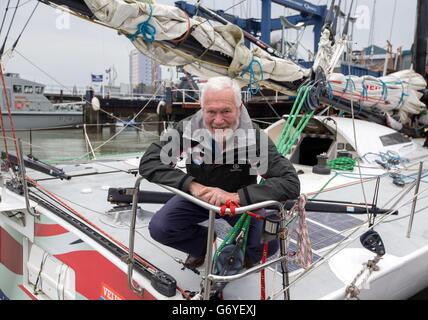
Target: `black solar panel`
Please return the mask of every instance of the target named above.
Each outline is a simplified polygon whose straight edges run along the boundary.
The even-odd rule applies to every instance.
[[[330,230],[318,225],[307,221],[309,237],[311,241],[312,249],[315,250],[319,250],[326,247],[336,243],[343,239],[343,236]],[[297,234],[293,232],[292,239],[297,240]]]
[[[290,261],[288,264],[289,272],[290,272],[301,269],[302,268],[293,262],[295,261]],[[297,245],[292,242],[290,242],[289,249],[291,251],[297,252]],[[316,255],[318,254],[313,253],[312,258],[312,263],[313,263],[320,259],[320,256]]]
[[[331,228],[340,232],[344,231],[351,228],[361,225],[363,222],[359,219],[353,217],[347,214],[330,213],[322,212],[307,212],[307,218],[320,223]]]
[[[307,218],[313,221],[307,221],[308,229],[312,247],[313,250],[320,250],[335,244],[339,242],[345,238],[345,237],[339,233],[362,224],[362,220],[356,218],[346,214],[342,214],[321,212],[307,212]],[[224,238],[231,227],[223,220],[220,219],[216,221],[216,227],[219,238]],[[292,260],[288,264],[290,272],[300,269],[301,267],[296,265]],[[296,243],[290,242],[289,251],[297,251]],[[313,262],[315,262],[321,258],[318,254],[313,253]],[[292,235],[292,240],[297,241],[297,236],[295,232]],[[272,259],[278,255],[275,255],[269,259]]]

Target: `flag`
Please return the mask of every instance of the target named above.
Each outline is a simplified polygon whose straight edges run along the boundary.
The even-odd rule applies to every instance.
[[[91,74],[92,82],[103,82],[103,75],[101,75]]]

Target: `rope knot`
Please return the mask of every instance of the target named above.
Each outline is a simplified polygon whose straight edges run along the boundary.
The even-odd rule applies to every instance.
[[[224,217],[226,213],[226,209],[229,209],[230,211],[230,215],[232,218],[235,214],[235,208],[240,206],[235,202],[230,199],[228,199],[225,204],[221,206],[220,212],[220,216],[223,217]]]
[[[153,11],[152,5],[150,3],[149,6],[150,10],[148,18],[137,26],[137,31],[133,34],[128,36],[128,37],[131,41],[135,41],[136,40],[138,36],[142,35],[145,42],[151,44],[154,42],[156,33],[156,29],[153,25],[149,23],[152,17]]]
[[[252,95],[256,95],[260,90],[260,86],[259,86],[255,71],[254,70],[253,64],[257,64],[259,66],[260,72],[260,81],[264,80],[263,79],[263,68],[261,63],[253,57],[250,62],[248,66],[242,71],[240,75],[241,77],[248,72],[250,73],[250,80],[248,86],[248,90]],[[252,87],[255,85],[255,88]]]

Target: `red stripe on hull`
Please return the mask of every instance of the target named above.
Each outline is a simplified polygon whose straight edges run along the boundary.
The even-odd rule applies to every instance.
[[[31,292],[22,285],[17,286],[22,290],[33,300],[38,300],[36,296],[31,293],[33,292]]]
[[[112,263],[96,251],[77,251],[64,254],[55,255],[55,257],[69,266],[75,271],[76,283],[76,291],[80,294],[91,300],[98,300],[105,297],[106,287],[115,293],[113,294],[121,299],[134,300],[144,299],[149,300],[154,300],[154,297],[145,291],[142,297],[135,294],[132,290],[128,288],[127,278],[127,274],[122,271]]]
[[[61,235],[61,234],[68,233],[69,231],[61,226],[57,224],[42,224],[36,223],[35,226],[35,236],[38,237],[45,237]]]
[[[12,272],[19,275],[23,275],[23,250],[22,245],[18,242],[4,229],[0,227],[0,263],[2,264]]]

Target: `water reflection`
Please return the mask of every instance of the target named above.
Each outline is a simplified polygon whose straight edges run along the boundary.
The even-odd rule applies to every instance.
[[[59,162],[73,160],[92,159],[93,155],[91,151],[91,146],[96,157],[101,157],[116,156],[122,154],[140,154],[153,142],[159,139],[158,132],[147,126],[142,128],[129,127],[123,130],[123,127],[114,127],[116,128],[105,127],[97,133],[93,128],[88,128],[87,133],[88,139],[85,139],[85,133],[83,128],[75,129],[63,129],[28,131],[20,131],[16,133],[17,138],[21,138],[24,150],[24,154],[31,154],[35,157],[41,160],[51,162]],[[13,142],[9,138],[9,152],[14,153]]]

